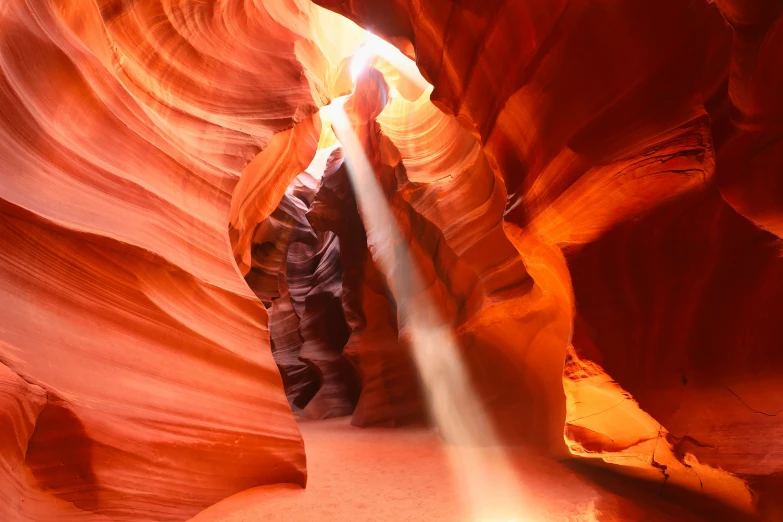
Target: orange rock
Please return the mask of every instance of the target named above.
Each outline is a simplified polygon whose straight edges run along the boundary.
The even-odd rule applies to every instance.
[[[26,506],[12,509],[10,520],[112,519],[117,520],[184,520],[218,500],[249,487],[277,482],[306,483],[304,445],[284,397],[281,379],[268,348],[267,314],[238,272],[227,233],[229,221],[241,232],[244,218],[276,207],[262,205],[281,180],[270,177],[260,199],[246,186],[265,182],[253,171],[238,190],[232,215],[232,194],[243,169],[252,171],[258,151],[276,147],[274,135],[304,121],[317,128],[312,116],[325,98],[320,81],[326,62],[302,20],[307,14],[292,5],[223,3],[153,1],[121,2],[56,0],[32,3],[10,0],[0,8],[0,368],[31,383],[10,388],[17,399],[3,402],[1,415],[15,423],[10,441],[7,421],[0,434],[10,467],[3,467],[0,489],[13,507],[21,496]],[[306,133],[307,123],[294,132]]]
[[[480,402],[504,442],[530,444],[557,457],[569,455],[749,514],[778,520],[780,476],[783,472],[781,320],[783,206],[783,7],[775,1],[588,0],[554,1],[318,0],[399,46],[433,87],[381,56],[352,82],[349,59],[366,37],[362,30],[304,1],[89,0],[5,1],[0,8],[0,495],[0,518],[17,522],[57,520],[184,520],[228,495],[257,485],[306,482],[303,442],[291,413],[317,419],[353,413],[354,425],[395,425],[428,420],[427,401],[412,351],[411,318],[405,300],[427,299],[452,332]],[[365,228],[341,152],[326,152],[336,139],[318,107],[346,93],[344,108],[401,234]]]

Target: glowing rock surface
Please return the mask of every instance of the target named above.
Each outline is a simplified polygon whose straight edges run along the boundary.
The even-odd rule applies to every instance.
[[[446,2],[410,0],[316,1],[386,38],[414,61],[432,89],[422,86],[399,56],[365,57],[367,68],[351,71],[350,58],[369,36],[307,1],[9,0],[0,5],[0,518],[4,520],[186,520],[211,504],[255,485],[306,482],[304,446],[293,415],[317,419],[350,414],[358,427],[431,422],[405,309],[394,289],[407,274],[400,263],[388,270],[358,206],[344,160],[321,106],[355,89],[344,106],[401,234],[396,247],[409,253],[429,299],[452,331],[477,396],[502,441],[584,461],[693,494],[707,503],[777,520],[783,459],[783,390],[781,238],[783,234],[783,7],[777,2],[647,0]]]

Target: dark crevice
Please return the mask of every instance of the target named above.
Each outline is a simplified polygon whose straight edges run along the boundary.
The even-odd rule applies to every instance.
[[[663,428],[660,424],[658,433],[651,457],[651,465],[655,468],[660,470],[664,478],[658,495],[662,496],[663,494],[664,488],[670,476],[667,471],[668,467],[666,465],[659,463],[655,460],[655,455],[660,438]]]

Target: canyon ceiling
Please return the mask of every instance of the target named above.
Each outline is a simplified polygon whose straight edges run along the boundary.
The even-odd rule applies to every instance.
[[[306,484],[305,450],[295,417],[315,419],[349,415],[357,427],[430,423],[426,387],[419,377],[406,319],[392,284],[405,270],[384,271],[373,233],[368,234],[344,158],[324,107],[339,96],[401,232],[395,247],[410,252],[428,295],[453,332],[480,401],[505,444],[528,444],[556,458],[571,458],[680,491],[695,503],[754,517],[783,518],[783,268],[783,2],[766,0],[338,0],[122,0],[3,0],[0,11],[0,519],[10,521],[183,521],[236,492],[268,483]],[[430,87],[422,87],[402,65],[378,58],[353,82],[349,63],[366,36],[361,26],[386,39],[411,58]]]

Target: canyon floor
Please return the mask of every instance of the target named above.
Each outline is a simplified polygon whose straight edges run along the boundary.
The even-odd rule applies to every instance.
[[[355,428],[345,418],[323,421],[299,421],[305,442],[308,466],[308,484],[306,489],[284,485],[255,488],[235,495],[209,508],[193,518],[190,522],[259,522],[263,521],[310,522],[348,521],[355,522],[419,521],[424,522],[475,522],[463,502],[469,496],[459,488],[459,482],[454,476],[447,451],[437,433],[425,428]],[[592,482],[564,464],[520,450],[514,453],[513,464],[525,491],[528,512],[513,522],[694,522],[704,520],[656,495],[633,493],[618,494]],[[511,522],[504,519],[490,522]]]

